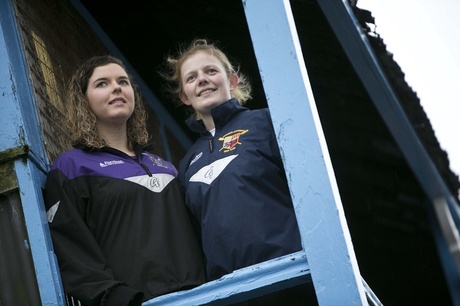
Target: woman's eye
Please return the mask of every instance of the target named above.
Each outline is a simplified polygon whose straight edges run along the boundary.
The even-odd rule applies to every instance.
[[[129,85],[129,81],[127,80],[122,80],[118,83],[120,83],[120,85]]]
[[[105,81],[104,82],[100,82],[96,84],[96,87],[105,87],[107,84]]]
[[[190,76],[186,78],[186,81],[187,83],[193,81],[195,78],[195,76]]]
[[[216,69],[212,68],[211,67],[208,71],[209,74],[214,74],[218,71]]]

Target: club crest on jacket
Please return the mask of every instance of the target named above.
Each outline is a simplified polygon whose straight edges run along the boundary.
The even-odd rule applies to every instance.
[[[223,141],[222,147],[219,151],[225,150],[224,151],[224,153],[231,151],[235,149],[237,144],[241,144],[240,141],[240,136],[248,132],[248,130],[236,130],[226,134],[222,137],[219,138],[219,141]]]

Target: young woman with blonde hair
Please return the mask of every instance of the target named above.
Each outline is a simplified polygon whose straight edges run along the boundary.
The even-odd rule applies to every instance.
[[[279,149],[268,109],[250,110],[241,105],[250,98],[251,88],[246,78],[230,62],[227,56],[214,44],[204,39],[197,39],[176,54],[168,57],[167,62],[168,70],[163,73],[168,82],[168,88],[178,101],[194,109],[195,114],[187,120],[188,127],[200,136],[179,164],[179,178],[186,191],[186,203],[200,224],[202,243],[207,265],[207,275],[210,280],[219,278],[238,269],[301,250],[300,236]],[[265,297],[250,301],[250,305],[307,305],[307,289],[297,287]]]

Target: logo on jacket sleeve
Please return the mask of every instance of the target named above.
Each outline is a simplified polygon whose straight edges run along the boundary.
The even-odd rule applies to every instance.
[[[219,151],[225,150],[224,151],[224,153],[234,150],[237,144],[242,144],[239,142],[241,134],[242,135],[249,131],[247,130],[237,130],[230,132],[219,138],[219,141],[223,141],[222,147]]]

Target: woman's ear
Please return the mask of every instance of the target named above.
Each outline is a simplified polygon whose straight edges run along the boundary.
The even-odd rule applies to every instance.
[[[186,95],[182,92],[180,92],[179,95],[179,97],[183,104],[184,103],[185,105],[189,105],[191,104],[189,100]]]
[[[229,77],[230,85],[230,89],[231,91],[237,88],[238,83],[239,79],[237,75],[235,73],[233,74]]]

